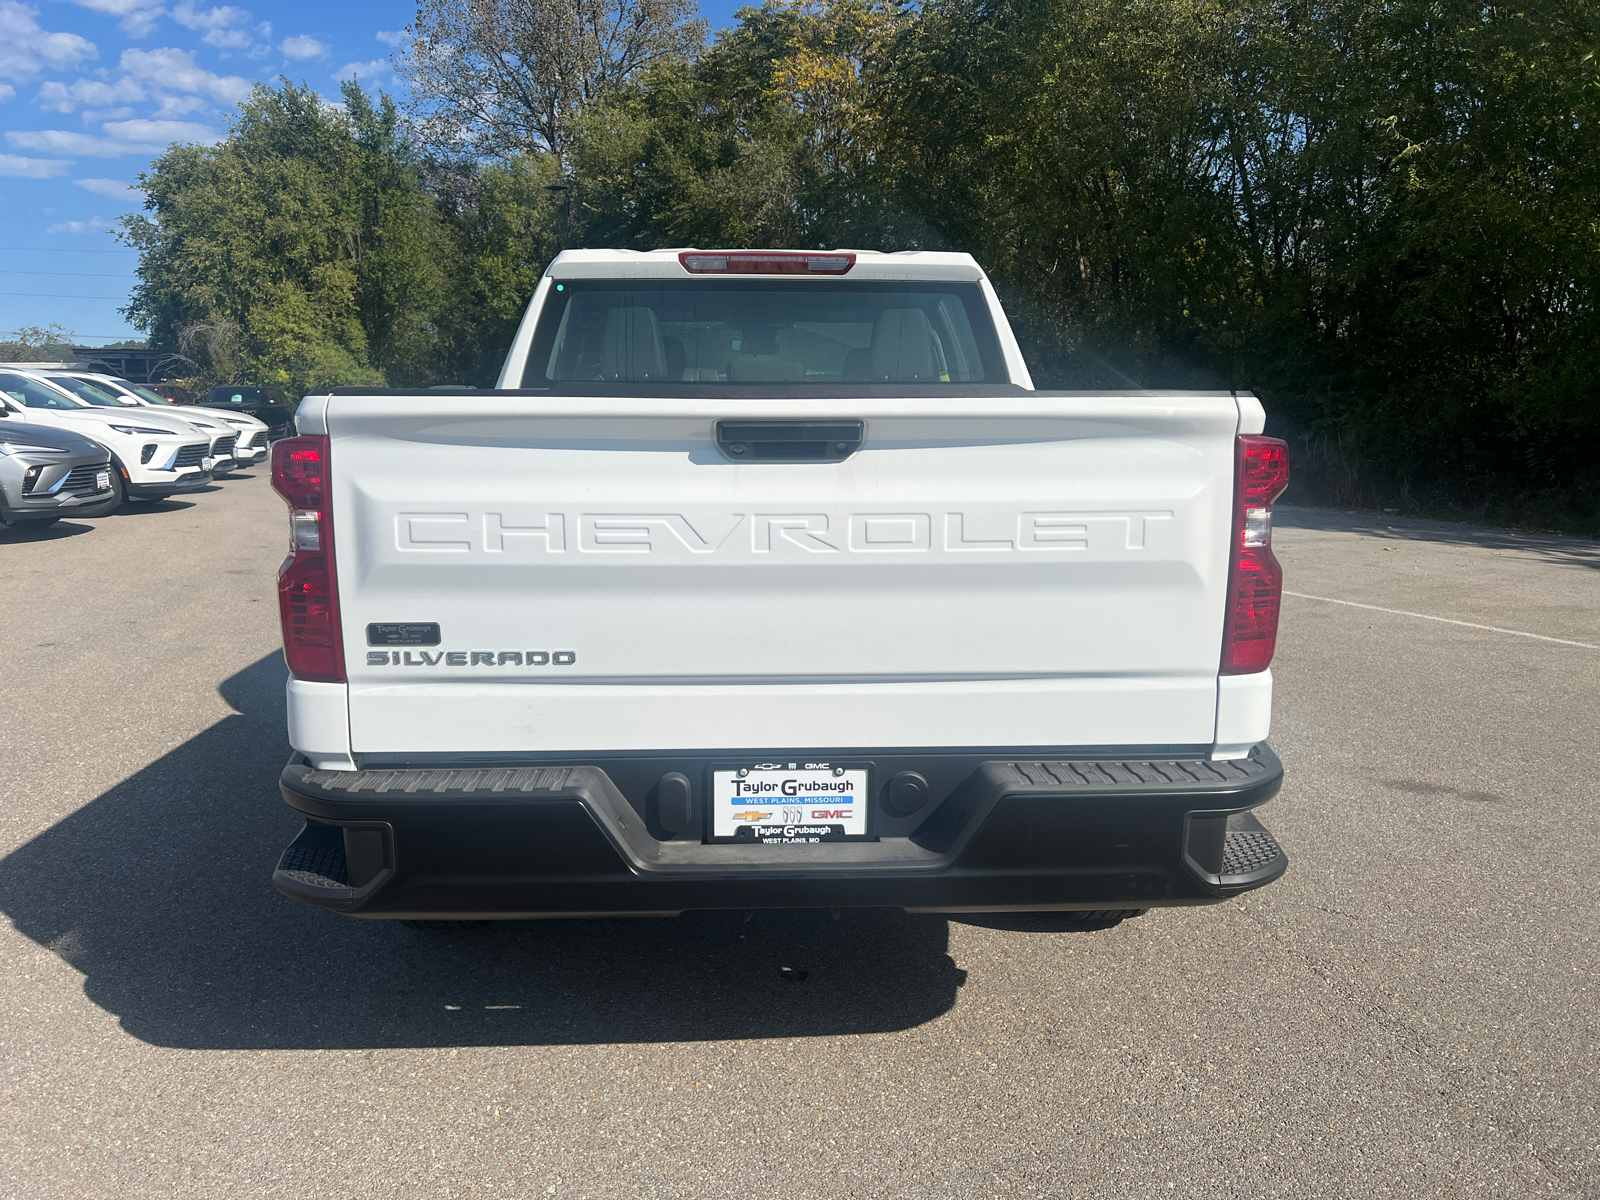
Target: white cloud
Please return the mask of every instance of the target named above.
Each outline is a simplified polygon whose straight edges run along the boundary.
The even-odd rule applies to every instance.
[[[97,195],[129,204],[135,206],[142,203],[144,193],[132,185],[119,180],[104,178],[86,178],[72,181],[75,185]]]
[[[202,33],[202,43],[224,50],[264,51],[271,39],[271,24],[262,21],[251,30],[252,14],[246,10],[230,5],[214,6],[208,9],[201,9],[189,0],[185,0],[171,10],[172,17],[182,26]]]
[[[69,221],[49,226],[46,231],[52,233],[89,233],[102,232],[112,228],[112,223],[102,217],[96,216],[86,221]]]
[[[8,84],[0,83],[0,103],[12,98],[15,94],[15,88]]]
[[[280,43],[279,48],[286,58],[296,61],[327,57],[331,50],[330,46],[309,35],[301,35],[288,38]]]
[[[37,10],[14,0],[0,0],[0,75],[14,82],[30,78],[46,67],[61,68],[98,55],[94,43],[76,34],[47,32],[37,24]]]
[[[113,138],[143,145],[157,145],[163,148],[174,142],[194,142],[211,143],[219,140],[219,135],[209,127],[197,123],[165,120],[136,119],[131,120],[108,122],[102,126],[102,132]]]
[[[6,138],[11,145],[24,149],[73,155],[114,156],[122,151],[109,146],[111,139],[98,138],[88,134],[57,130],[36,131],[7,131]]]
[[[124,32],[133,37],[144,37],[153,31],[164,11],[161,0],[73,0],[79,6],[122,18],[118,24]]]
[[[168,47],[149,51],[131,49],[123,51],[119,64],[129,75],[166,89],[207,95],[217,102],[233,104],[247,96],[252,88],[250,81],[238,76],[218,76],[195,65],[193,52]]]
[[[15,155],[0,153],[0,176],[40,179],[53,177],[64,173],[71,164],[67,160],[36,159]]]
[[[249,22],[251,15],[248,11],[230,5],[218,6],[202,11],[192,3],[185,0],[173,9],[172,17],[188,29],[209,31],[237,27]]]
[[[169,119],[188,115],[208,107],[208,101],[196,96],[180,96],[165,94],[160,97],[160,105],[154,116],[163,119]]]
[[[82,78],[69,85],[56,81],[48,81],[41,85],[36,102],[42,107],[56,112],[69,113],[82,105],[93,104],[105,105],[145,98],[145,92],[138,82],[127,77],[114,84]]]
[[[98,124],[105,121],[131,117],[135,110],[130,106],[125,105],[114,108],[85,110],[80,117],[86,125]]]
[[[336,75],[340,80],[359,79],[371,82],[379,78],[391,69],[391,65],[387,59],[378,59],[365,62],[353,62],[345,64]]]
[[[407,30],[379,31],[375,34],[376,39],[392,47],[398,48],[407,38]]]
[[[132,153],[149,155],[159,153],[175,141],[211,143],[219,140],[218,132],[198,123],[164,120],[134,119],[108,122],[102,128],[104,137],[62,130],[8,131],[4,137],[16,148],[82,157],[115,157]]]

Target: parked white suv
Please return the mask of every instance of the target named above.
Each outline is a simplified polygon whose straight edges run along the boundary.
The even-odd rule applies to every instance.
[[[121,409],[145,407],[136,401],[101,383],[93,381],[88,374],[53,370],[37,372],[40,377],[72,394],[87,404],[99,408]],[[194,429],[206,434],[210,440],[207,457],[211,460],[210,474],[215,478],[224,476],[235,467],[234,453],[239,431],[222,422],[214,420],[194,420],[185,415],[180,419]]]
[[[189,406],[179,407],[152,389],[118,377],[103,374],[73,372],[73,376],[135,405],[153,408],[179,417],[197,426],[219,431],[214,438],[212,450],[214,459],[225,457],[217,439],[232,433],[237,439],[229,452],[235,465],[242,468],[265,460],[269,451],[268,425],[246,413],[220,412]]]
[[[88,436],[110,450],[112,465],[112,495],[95,511],[108,513],[125,501],[151,502],[207,485],[210,481],[210,435],[180,419],[144,409],[92,406],[34,372],[0,370],[0,400],[16,418]]]
[[[1284,768],[1267,743],[1282,574],[1271,550],[1271,506],[1289,479],[1285,443],[1263,436],[1264,408],[1247,393],[1036,391],[992,286],[971,256],[945,253],[586,250],[557,256],[536,291],[494,390],[331,390],[300,402],[297,435],[273,446],[273,483],[290,507],[290,555],[279,575],[292,747],[280,791],[307,822],[274,873],[285,895],[359,917],[454,918],[673,913],[704,908],[891,906],[917,911],[1070,910],[1112,920],[1155,906],[1214,903],[1280,877],[1288,858],[1253,813],[1279,790]]]

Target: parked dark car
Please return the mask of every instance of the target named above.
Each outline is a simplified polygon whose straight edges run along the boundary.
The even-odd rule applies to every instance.
[[[270,386],[225,385],[212,388],[199,402],[200,406],[242,411],[268,425],[270,437],[275,440],[293,432],[292,421],[293,407],[283,389]]]
[[[0,406],[0,455],[0,525],[28,529],[42,529],[69,515],[101,515],[99,504],[112,494],[110,455],[105,447],[87,438],[67,431],[19,422]]]

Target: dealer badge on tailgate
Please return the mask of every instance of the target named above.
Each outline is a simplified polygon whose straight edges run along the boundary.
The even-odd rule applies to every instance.
[[[867,837],[868,771],[819,763],[765,763],[746,768],[713,771],[713,838],[776,844],[803,844]]]

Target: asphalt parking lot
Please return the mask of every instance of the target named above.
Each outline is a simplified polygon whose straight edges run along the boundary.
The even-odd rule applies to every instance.
[[[0,529],[5,604],[0,725],[0,1043],[0,1195],[7,1197],[1021,1197],[1600,1196],[1600,543],[1280,508],[1277,548],[1289,574],[1273,741],[1290,771],[1283,795],[1261,813],[1294,859],[1283,882],[1214,908],[1163,910],[1100,932],[1062,932],[1035,918],[961,920],[880,912],[699,914],[673,921],[512,923],[450,933],[347,920],[279,898],[268,876],[299,823],[275,794],[286,748],[273,576],[286,540],[283,509],[260,470],[181,500],[25,537]]]

